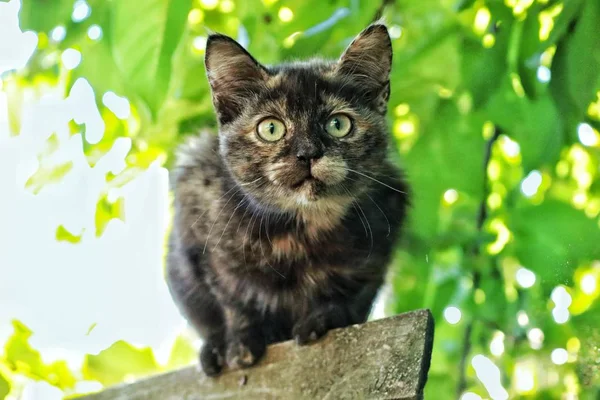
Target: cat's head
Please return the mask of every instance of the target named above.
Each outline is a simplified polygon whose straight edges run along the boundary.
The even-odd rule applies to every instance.
[[[390,89],[389,80],[392,57],[391,41],[385,26],[377,24],[369,27],[357,36],[337,61],[314,60],[264,67],[233,39],[222,35],[211,35],[208,39],[206,51],[206,68],[220,127],[220,151],[230,172],[244,190],[262,204],[286,210],[326,209],[327,205],[346,206],[372,183],[365,175],[373,176],[383,163],[387,146],[387,131],[385,117]]]

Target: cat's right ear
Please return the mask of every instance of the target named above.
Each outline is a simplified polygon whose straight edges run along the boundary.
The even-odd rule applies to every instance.
[[[264,67],[257,62],[244,48],[231,38],[220,34],[211,34],[208,38],[206,47],[205,60],[207,75],[212,93],[213,101],[220,123],[225,124],[232,121],[240,113],[254,91],[260,89],[260,84],[268,78],[268,74]]]

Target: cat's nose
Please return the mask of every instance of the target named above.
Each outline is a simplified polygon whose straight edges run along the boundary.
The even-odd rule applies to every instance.
[[[296,156],[299,161],[306,162],[312,161],[321,158],[323,155],[323,150],[318,146],[304,146],[297,150]]]

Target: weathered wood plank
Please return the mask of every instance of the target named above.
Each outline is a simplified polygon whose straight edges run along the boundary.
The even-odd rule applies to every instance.
[[[291,341],[270,346],[264,359],[252,369],[228,371],[217,378],[208,378],[194,367],[190,367],[146,379],[127,385],[114,387],[83,398],[87,400],[141,400],[266,399],[421,399],[429,368],[433,339],[433,318],[428,310],[420,310],[332,331],[326,337],[314,344],[300,347]]]

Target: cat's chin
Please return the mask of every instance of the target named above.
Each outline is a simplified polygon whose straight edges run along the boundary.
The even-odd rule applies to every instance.
[[[293,196],[298,206],[308,206],[315,203],[324,198],[322,192],[323,183],[314,178],[310,177],[297,184],[292,187],[293,192]]]

